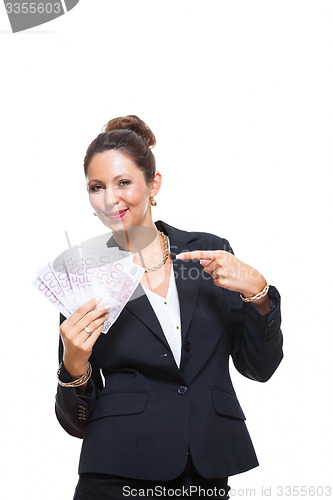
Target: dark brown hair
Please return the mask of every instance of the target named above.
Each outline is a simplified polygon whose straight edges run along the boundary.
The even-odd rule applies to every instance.
[[[107,123],[104,128],[104,132],[98,135],[90,145],[87,150],[84,161],[84,172],[87,177],[89,164],[95,154],[111,150],[118,150],[130,158],[143,173],[145,178],[146,183],[150,183],[154,177],[156,169],[155,158],[151,150],[155,146],[156,142],[155,136],[147,125],[139,118],[135,114],[122,117],[114,118]]]

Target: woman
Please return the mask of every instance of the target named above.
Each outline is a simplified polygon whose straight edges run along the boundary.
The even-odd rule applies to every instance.
[[[280,299],[277,290],[268,284],[259,272],[236,258],[226,240],[207,233],[181,231],[161,221],[153,224],[152,209],[161,186],[161,174],[155,170],[155,160],[151,149],[155,143],[154,134],[138,117],[132,115],[111,120],[87,150],[84,165],[90,202],[99,219],[112,230],[113,235],[108,244],[136,251],[133,261],[146,270],[136,291],[106,335],[100,335],[107,316],[107,306],[99,306],[99,299],[92,299],[67,319],[61,318],[60,366],[56,408],[58,420],[68,433],[83,439],[79,470],[80,477],[74,498],[78,500],[104,500],[147,495],[151,498],[170,496],[199,498],[205,495],[211,498],[228,498],[227,477],[248,470],[259,465],[244,422],[245,418],[230,380],[228,364],[230,355],[238,371],[248,378],[263,382],[269,379],[282,359],[282,335],[280,329]],[[141,228],[149,228],[154,236],[148,242],[139,236]],[[131,241],[132,248],[125,247],[130,234],[135,234]]]

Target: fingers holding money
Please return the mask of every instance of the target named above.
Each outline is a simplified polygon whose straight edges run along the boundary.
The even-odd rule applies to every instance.
[[[98,305],[101,302],[102,298],[100,297],[95,297],[84,304],[80,307],[70,316],[66,322],[70,325],[74,325],[78,323],[87,314],[94,310]]]
[[[103,325],[108,316],[108,311],[111,307],[110,303],[105,305],[102,305],[95,309],[86,313],[75,325],[74,327],[74,331],[85,332],[90,336],[99,326]],[[88,330],[90,330],[90,334]]]
[[[104,323],[109,317],[108,311],[105,309],[109,309],[110,305],[106,306],[102,306],[100,310],[96,311],[99,315],[96,319],[91,320],[91,316],[87,315],[76,326],[79,331],[79,335],[78,339],[79,343],[83,342],[92,347],[96,341],[103,329]]]
[[[96,307],[101,300],[99,297],[92,299],[77,309],[61,326],[60,330],[61,334],[66,336],[69,338],[74,335],[81,331],[91,323],[102,316],[109,309],[110,305]]]
[[[81,375],[85,372],[89,358],[91,354],[93,346],[102,331],[104,323],[108,317],[108,310],[111,305],[103,305],[96,308],[96,305],[100,302],[101,298],[95,298],[84,304],[63,323],[60,328],[60,332],[64,346],[64,357],[63,362],[68,372],[73,376]]]

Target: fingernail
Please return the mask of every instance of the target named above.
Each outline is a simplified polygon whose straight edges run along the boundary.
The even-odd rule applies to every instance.
[[[185,255],[184,253],[179,253],[181,254],[176,255],[176,259],[180,259],[178,260],[184,259]]]
[[[200,260],[200,264],[204,266],[210,263],[212,261],[208,260]]]
[[[111,308],[111,304],[106,304],[103,306],[105,310],[109,310]]]
[[[96,298],[95,296],[95,301],[98,305],[99,302],[101,302],[102,298],[101,296],[97,296]]]

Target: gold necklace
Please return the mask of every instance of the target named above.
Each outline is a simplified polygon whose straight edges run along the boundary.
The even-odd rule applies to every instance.
[[[157,265],[153,267],[149,268],[145,268],[145,272],[147,273],[160,269],[165,263],[169,255],[170,251],[169,249],[167,236],[162,232],[158,230],[158,232],[161,236],[163,240],[164,246],[164,253],[163,260]]]

